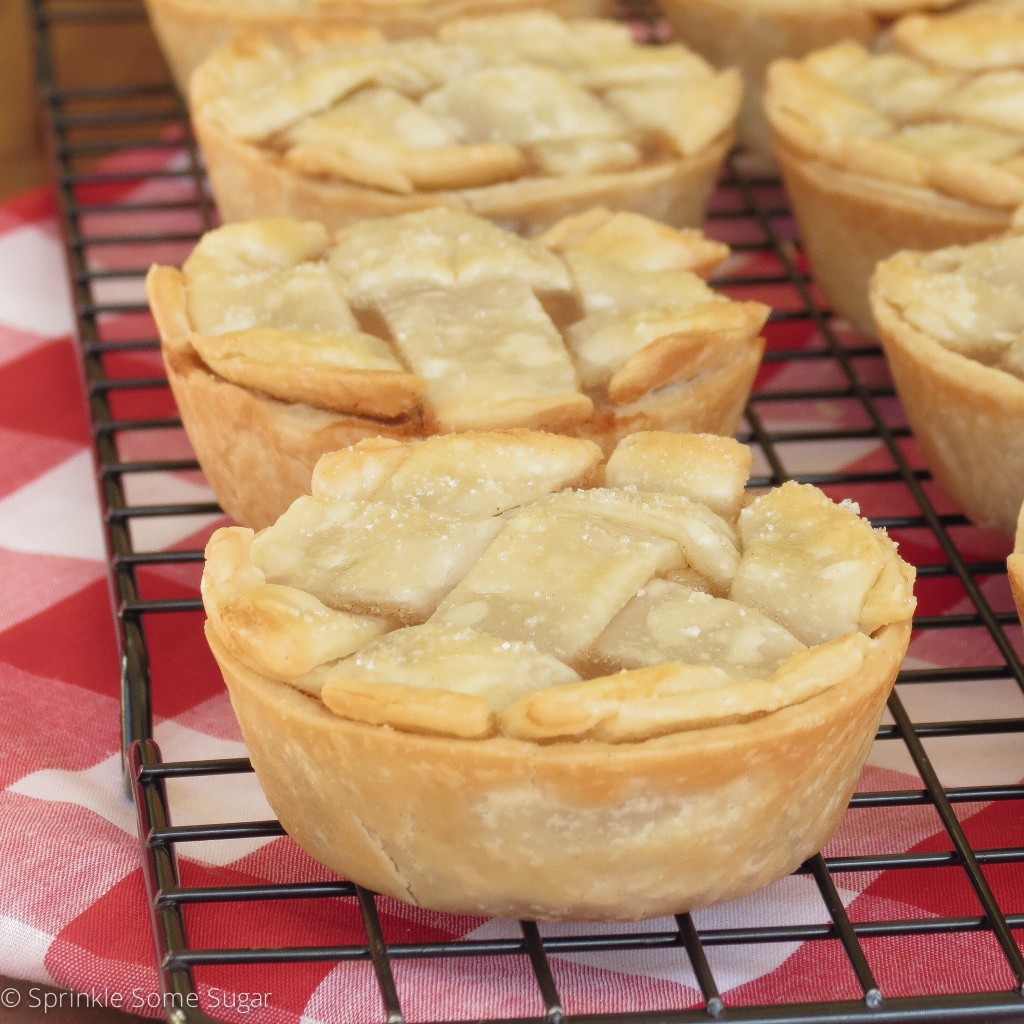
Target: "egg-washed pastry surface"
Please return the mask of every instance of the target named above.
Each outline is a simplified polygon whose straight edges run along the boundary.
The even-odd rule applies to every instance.
[[[289,48],[255,35],[210,59],[215,68],[193,83],[192,111],[233,139],[260,148],[272,159],[308,177],[351,183],[397,194],[482,187],[530,176],[566,177],[624,171],[661,161],[670,155],[692,155],[729,131],[739,103],[740,85],[736,72],[715,72],[699,57],[678,46],[646,47],[635,44],[627,26],[600,20],[565,21],[547,12],[450,21],[435,36],[389,42],[371,31],[345,36],[297,36]]]
[[[377,439],[323,457],[313,478],[313,495],[297,501],[275,525],[257,535],[238,526],[219,530],[208,545],[203,595],[213,637],[232,657],[260,675],[305,692],[341,718],[424,734],[474,738],[502,735],[532,742],[598,740],[620,743],[755,719],[803,702],[856,676],[882,628],[911,618],[913,575],[884,533],[810,486],[791,483],[756,497],[744,492],[751,453],[733,440],[704,435],[638,434],[623,441],[603,467],[600,449],[587,441],[526,431],[439,436],[413,445]]]
[[[799,61],[783,60],[769,70],[767,107],[774,127],[786,145],[853,173],[903,186],[926,188],[967,203],[1007,211],[1024,202],[1024,9],[1013,5],[984,5],[979,9],[935,16],[913,15],[900,20],[891,30],[891,50],[874,54],[857,42],[845,42],[814,53]]]
[[[518,426],[565,430],[585,424],[595,413],[595,401],[626,407],[659,389],[692,381],[761,350],[758,335],[769,310],[757,302],[733,302],[712,290],[699,275],[718,265],[729,250],[694,231],[676,231],[637,215],[599,211],[564,220],[539,240],[525,240],[463,212],[439,209],[367,221],[331,237],[318,223],[271,220],[228,226],[206,234],[179,272],[155,267],[150,276],[150,297],[163,334],[171,334],[170,321],[186,323],[183,340],[217,376],[277,399],[380,420],[420,416],[427,432]]]

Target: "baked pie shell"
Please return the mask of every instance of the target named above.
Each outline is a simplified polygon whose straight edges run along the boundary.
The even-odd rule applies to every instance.
[[[851,321],[862,332],[874,337],[876,329],[868,296],[870,277],[879,262],[903,249],[928,250],[980,241],[1009,228],[1012,212],[974,204],[926,188],[914,187],[848,171],[792,145],[774,124],[775,154],[814,278],[835,312]]]
[[[618,744],[587,741],[538,744],[501,736],[467,740],[418,734],[341,719],[312,696],[262,676],[229,654],[208,624],[207,637],[225,678],[251,760],[272,808],[300,847],[334,871],[372,890],[425,907],[459,913],[539,919],[631,920],[693,910],[744,895],[789,873],[826,844],[837,831],[871,745],[909,639],[910,621],[883,627],[857,673],[810,700],[749,721]]]
[[[871,302],[881,343],[913,433],[935,478],[976,524],[1012,537],[1017,530],[1018,516],[1024,497],[1024,382],[1007,372],[985,365],[951,350],[929,335],[906,321],[886,295],[886,281],[889,271],[883,262],[871,282]]]
[[[160,331],[162,353],[169,384],[199,464],[225,512],[237,522],[258,530],[273,523],[298,496],[309,493],[312,471],[320,456],[374,436],[414,441],[438,432],[417,412],[391,421],[334,412],[302,403],[284,401],[219,377],[202,362],[189,343],[189,321],[179,272],[171,270],[171,275],[155,278],[148,297]],[[670,385],[626,406],[615,406],[609,399],[595,398],[595,415],[567,432],[596,442],[608,454],[624,436],[643,430],[735,435],[763,355],[764,339],[759,337],[733,360],[700,376],[685,387]]]
[[[691,156],[665,155],[653,162],[626,171],[562,176],[535,175],[481,187],[421,191],[404,195],[342,181],[311,177],[291,168],[272,152],[233,138],[203,112],[203,102],[195,102],[197,87],[194,81],[192,121],[221,216],[227,222],[279,216],[320,221],[333,231],[368,218],[396,215],[437,206],[449,206],[492,220],[503,228],[524,235],[536,235],[563,217],[598,206],[642,214],[676,227],[701,227],[706,207],[733,139],[731,130]]]
[[[228,43],[234,36],[243,32],[258,31],[283,39],[296,28],[316,30],[375,28],[394,38],[430,34],[441,22],[456,18],[510,13],[526,9],[541,9],[565,17],[609,17],[614,7],[606,0],[477,0],[403,0],[358,3],[333,1],[275,6],[210,0],[146,0],[149,19],[179,90],[185,90],[191,73],[208,55]]]

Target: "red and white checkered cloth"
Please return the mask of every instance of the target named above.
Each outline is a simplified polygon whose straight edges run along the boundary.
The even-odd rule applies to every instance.
[[[76,356],[63,256],[50,193],[42,189],[0,208],[0,685],[3,713],[0,759],[0,974],[58,985],[137,1012],[160,1015],[161,1005],[133,813],[120,779],[117,658],[90,436]],[[378,989],[368,962],[196,969],[204,1010],[227,1020],[338,1024],[382,1019]],[[223,685],[202,640],[198,614],[149,616],[157,738],[167,760],[244,755]],[[396,961],[396,981],[408,1021],[538,1015],[541,998],[524,956]],[[710,945],[707,954],[727,1006],[861,997],[838,941]],[[556,982],[567,1013],[605,1013],[701,1005],[699,988],[679,948],[552,956]],[[1014,980],[990,932],[862,940],[884,996],[1010,991]],[[196,948],[365,943],[363,927],[351,900],[318,900],[193,906],[185,910],[190,942]],[[854,922],[982,915],[962,869],[952,867],[835,874],[841,897]],[[188,844],[179,849],[183,885],[241,884],[328,877],[286,838]],[[952,849],[950,840],[930,804],[850,812],[828,856]],[[1024,698],[1013,680],[1002,678],[900,687],[915,722],[1024,717]],[[929,740],[926,746],[944,785],[1007,784],[1024,781],[1024,755],[1018,732]],[[699,928],[827,923],[829,917],[812,877],[797,874],[745,899],[694,915]],[[169,784],[176,825],[272,817],[252,775]],[[380,906],[389,943],[518,936],[517,924],[428,913],[385,899]],[[876,439],[789,443],[784,451],[791,472],[891,468],[891,460]],[[1000,664],[985,630],[967,627],[918,633],[908,663],[914,667]],[[759,415],[771,427],[864,426],[864,413],[853,398],[762,404]],[[975,850],[1024,845],[1024,818],[1016,804],[956,805]],[[922,784],[901,741],[877,741],[861,790],[922,789]],[[198,474],[142,474],[127,480],[132,502],[208,500],[209,492]],[[134,541],[138,550],[200,547],[216,519],[140,521]],[[846,383],[833,360],[810,360],[765,367],[762,388],[844,387]],[[138,573],[143,598],[195,596],[199,568],[188,565],[145,567]],[[870,483],[833,494],[855,497],[869,515],[916,513],[902,486]],[[918,593],[924,615],[972,610],[954,577],[922,579]],[[171,457],[189,452],[181,433],[146,432],[121,438],[123,458]],[[1024,864],[993,864],[985,874],[1007,912],[1024,912]],[[119,414],[174,415],[168,395],[161,390],[115,394]],[[1003,560],[1008,543],[971,528],[959,528],[955,538],[969,560]],[[899,532],[903,555],[921,566],[943,558],[927,530]],[[812,325],[802,321],[770,327],[774,347],[820,347]],[[112,362],[118,373],[151,376],[160,372],[157,354],[129,352]],[[978,581],[997,612],[1013,608],[1004,576],[995,573]],[[869,383],[887,379],[880,357],[857,357]],[[139,298],[138,284],[111,281],[103,299]],[[772,257],[752,255],[740,269],[758,273]],[[154,258],[180,263],[181,247],[154,251]],[[583,926],[542,926],[542,934],[572,934]],[[139,314],[126,314],[124,333],[138,333]],[[103,259],[116,266],[117,246],[104,249]],[[785,289],[763,298],[789,302]],[[948,500],[928,485],[943,512]],[[661,930],[665,921],[635,926]]]

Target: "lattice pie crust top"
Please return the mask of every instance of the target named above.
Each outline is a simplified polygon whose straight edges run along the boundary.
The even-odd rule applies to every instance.
[[[340,29],[373,27],[386,32],[389,38],[416,36],[431,32],[438,24],[460,17],[501,13],[522,9],[543,9],[565,17],[612,17],[614,5],[605,0],[243,0],[145,0],[150,20],[178,86],[184,93],[191,73],[204,59],[241,33],[258,30],[278,34],[299,27],[319,35]]]
[[[673,229],[635,214],[597,210],[560,221],[539,240],[525,240],[466,212],[438,208],[361,222],[331,238],[322,225],[278,219],[231,225],[205,235],[180,272],[154,267],[148,281],[149,298],[162,335],[172,384],[195,448],[226,509],[245,525],[266,525],[306,488],[314,461],[333,438],[333,448],[377,434],[412,435],[518,426],[577,433],[611,447],[622,433],[639,425],[733,432],[759,363],[768,308],[757,302],[729,301],[701,278],[724,259],[729,249],[695,231]],[[290,444],[280,418],[289,407],[308,410],[301,461],[310,460],[294,491],[268,480],[249,498],[245,482],[261,472],[231,439],[208,445],[212,433],[261,421],[262,447],[278,454]],[[205,392],[192,395],[207,370],[234,399],[222,407]],[[330,431],[339,422],[350,435],[340,439]],[[281,491],[268,516],[266,494]]]
[[[772,129],[774,149],[814,278],[836,314],[852,321],[865,334],[877,331],[869,302],[869,281],[876,265],[902,248],[923,251],[979,241],[1009,228],[1012,210],[1024,200],[1024,6],[1003,4],[968,6],[940,16],[913,15],[900,20],[890,31],[890,50],[874,53],[849,40],[797,60],[776,60],[766,76],[765,109]]]
[[[773,124],[785,143],[852,173],[909,186],[930,188],[949,198],[1006,211],[1024,202],[1024,7],[985,5],[984,9],[943,16],[914,15],[903,19],[891,30],[892,51],[872,54],[859,43],[845,42],[817,52],[799,61],[778,61],[769,71],[768,108]]]
[[[309,495],[260,535],[239,527],[220,529],[209,542],[203,585],[210,643],[222,666],[259,775],[286,827],[314,856],[374,888],[434,907],[539,916],[630,916],[696,905],[770,881],[819,847],[839,822],[909,636],[913,575],[884,534],[812,487],[789,483],[757,498],[744,494],[751,453],[730,438],[645,432],[624,440],[606,463],[593,443],[534,431],[445,435],[409,445],[373,439],[321,459]],[[687,847],[723,833],[736,829],[709,868],[718,880],[687,881]],[[646,836],[653,847],[627,866],[633,880],[598,896],[615,864]],[[555,885],[545,863],[562,859],[564,834],[589,880],[563,878]],[[801,822],[757,852],[773,829],[764,815],[793,815]],[[386,799],[368,793],[379,785],[380,755],[397,791]],[[696,809],[723,817],[690,837]],[[741,773],[743,793],[719,791],[722,775]],[[738,825],[732,799],[751,804],[752,826]],[[753,763],[766,756],[775,764],[763,773]],[[512,871],[505,862],[518,853],[526,859]]]
[[[276,524],[257,536],[239,527],[220,530],[210,542],[203,594],[213,630],[238,659],[265,674],[317,695],[340,716],[422,732],[477,737],[499,733],[537,740],[585,736],[622,741],[763,715],[834,685],[855,671],[880,627],[911,616],[911,589],[883,534],[812,487],[790,484],[745,503],[750,451],[730,439],[696,435],[640,434],[623,441],[606,465],[602,486],[578,487],[595,479],[602,453],[591,443],[552,435],[510,432],[445,436],[414,444],[369,440],[320,460],[310,497],[298,500]]]
[[[438,431],[511,426],[565,427],[593,417],[595,389],[621,405],[731,361],[757,337],[769,309],[757,302],[732,302],[714,291],[693,271],[715,267],[729,250],[695,232],[678,232],[636,215],[599,212],[567,222],[539,241],[521,239],[469,214],[438,208],[426,212],[364,222],[342,232],[333,242],[320,224],[274,220],[224,227],[205,236],[183,267],[192,345],[206,364],[224,378],[287,401],[299,401],[338,412],[390,419],[419,410]]]
[[[211,73],[194,87],[192,100],[197,112],[234,139],[261,147],[303,174],[351,182],[395,193],[486,186],[531,175],[562,176],[624,171],[672,154],[690,156],[729,131],[739,102],[740,84],[736,72],[714,72],[704,60],[679,46],[645,47],[633,43],[628,27],[600,19],[567,22],[547,12],[454,21],[439,29],[437,37],[390,42],[371,31],[336,36],[298,37],[292,50],[257,36],[220,55],[216,86]]]

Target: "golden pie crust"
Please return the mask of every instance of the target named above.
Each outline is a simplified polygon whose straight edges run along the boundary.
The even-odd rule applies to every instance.
[[[562,17],[597,18],[613,15],[615,5],[603,0],[472,0],[401,0],[361,2],[330,0],[263,0],[241,3],[236,0],[146,0],[148,16],[169,67],[180,89],[184,91],[193,70],[207,57],[243,32],[259,31],[282,39],[295,29],[314,33],[367,28],[381,31],[394,38],[428,34],[443,22],[457,18],[507,13],[526,8],[549,11]]]
[[[1014,548],[1007,560],[1007,570],[1013,596],[1020,618],[1024,623],[1024,504],[1022,506],[1014,539]]]
[[[778,59],[799,57],[842,40],[854,40],[869,45],[896,19],[905,14],[946,8],[956,0],[663,0],[663,8],[681,42],[705,56],[715,67],[737,67],[744,79],[744,95],[737,123],[737,141],[769,165],[773,162],[771,136],[763,108],[763,83],[768,66]]]
[[[871,282],[870,299],[880,338],[911,427],[934,476],[975,523],[1013,537],[1024,496],[1024,233],[1012,232],[987,241],[928,252],[900,252],[879,264]]]
[[[730,301],[703,280],[728,255],[728,248],[692,229],[678,230],[635,214],[597,209],[559,221],[541,238],[525,239],[466,213],[439,207],[398,217],[368,220],[332,235],[319,223],[272,219],[226,226],[205,235],[182,268],[153,267],[147,280],[148,297],[159,330],[168,377],[197,457],[225,511],[245,526],[266,527],[307,489],[319,455],[369,437],[412,439],[451,431],[530,427],[585,437],[609,450],[627,433],[651,428],[734,434],[760,362],[768,307],[756,302]]]
[[[875,264],[900,249],[924,250],[974,242],[1007,229],[1013,211],[1024,199],[1024,8],[1010,7],[904,18],[891,29],[891,50],[873,55],[857,42],[843,42],[798,60],[778,60],[769,69],[764,103],[774,138],[775,152],[813,273],[833,308],[867,333],[874,333],[866,289]]]
[[[715,72],[703,59],[679,46],[652,47],[635,44],[627,26],[597,19],[566,21],[542,10],[524,14],[457,20],[443,24],[434,35],[390,42],[369,30],[316,36],[296,31],[282,41],[250,33],[214,54],[194,73],[189,90],[192,118],[220,211],[227,222],[276,215],[318,220],[334,229],[362,219],[445,205],[482,215],[520,233],[535,234],[563,216],[598,205],[635,211],[678,226],[698,226],[731,140],[742,86],[735,70]]]
[[[214,533],[202,582],[209,642],[223,672],[257,774],[286,831],[313,857],[366,887],[423,906],[460,913],[540,918],[629,919],[686,911],[744,894],[793,870],[836,832],[864,761],[911,634],[913,574],[884,533],[810,486],[790,483],[758,497],[744,492],[752,454],[730,438],[651,432],[626,438],[607,461],[592,442],[531,431],[489,431],[403,443],[375,439],[323,456],[307,495],[264,532],[229,526]]]

